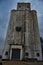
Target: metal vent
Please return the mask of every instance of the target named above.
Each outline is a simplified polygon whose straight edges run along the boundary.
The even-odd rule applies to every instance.
[[[17,32],[20,32],[22,28],[21,26],[17,26],[16,29]]]

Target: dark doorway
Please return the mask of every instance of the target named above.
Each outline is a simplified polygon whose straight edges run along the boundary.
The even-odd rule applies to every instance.
[[[12,49],[12,60],[20,60],[20,49]]]

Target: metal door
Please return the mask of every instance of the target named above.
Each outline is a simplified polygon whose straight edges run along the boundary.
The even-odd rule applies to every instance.
[[[15,60],[20,60],[20,49],[12,49],[12,59]]]

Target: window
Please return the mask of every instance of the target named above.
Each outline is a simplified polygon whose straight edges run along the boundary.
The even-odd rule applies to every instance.
[[[26,56],[28,56],[28,52],[26,52]]]
[[[40,54],[39,53],[36,54],[39,58]]]
[[[21,26],[17,26],[16,29],[16,31],[20,32],[21,30]]]
[[[8,52],[6,50],[5,55],[8,55]]]

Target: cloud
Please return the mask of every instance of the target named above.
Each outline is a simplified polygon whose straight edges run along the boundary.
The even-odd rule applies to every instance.
[[[37,1],[43,2],[43,0],[39,0]]]

